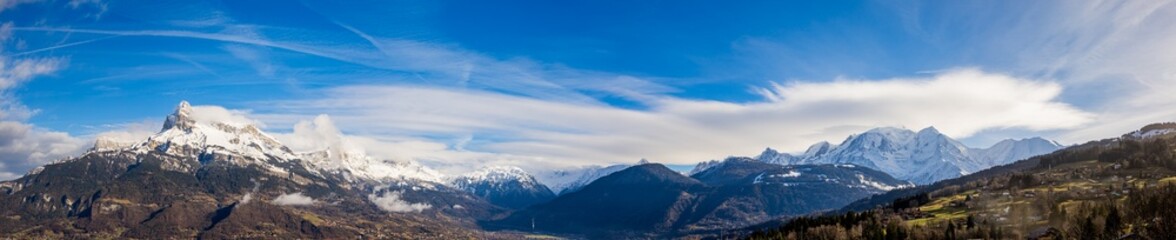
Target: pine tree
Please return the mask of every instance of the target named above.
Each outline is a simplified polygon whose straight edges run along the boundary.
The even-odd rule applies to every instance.
[[[975,226],[975,220],[973,215],[969,214],[967,217],[966,222],[966,228],[969,230],[973,229]]]
[[[948,240],[955,240],[955,226],[950,220],[947,225],[947,228],[945,234],[945,238]]]
[[[1121,232],[1122,224],[1122,220],[1118,212],[1117,208],[1113,205],[1111,205],[1107,216],[1105,220],[1104,229],[1105,235],[1109,238],[1117,238]]]

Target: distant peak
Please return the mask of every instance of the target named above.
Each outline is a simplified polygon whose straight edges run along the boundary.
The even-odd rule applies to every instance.
[[[637,165],[640,165],[648,164],[652,163],[648,160],[644,158],[643,158],[637,162]]]
[[[776,150],[770,147],[766,148],[765,148],[761,154],[761,156],[774,155],[778,154],[780,153]]]
[[[166,130],[178,127],[181,129],[186,130],[191,129],[191,126],[195,123],[192,119],[193,110],[189,102],[185,101],[181,101],[175,109],[173,113],[168,116],[161,131],[166,131]]]
[[[928,127],[923,129],[918,132],[921,134],[940,134],[940,132],[934,126],[930,126]]]
[[[828,152],[832,149],[832,144],[826,141],[821,141],[810,146],[804,153],[807,156],[818,156]]]

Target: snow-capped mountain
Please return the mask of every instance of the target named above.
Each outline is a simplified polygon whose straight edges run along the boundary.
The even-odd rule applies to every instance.
[[[142,154],[154,152],[179,157],[163,163],[164,169],[191,173],[206,164],[230,164],[238,166],[257,166],[276,174],[287,174],[296,163],[301,164],[319,176],[333,175],[342,177],[351,182],[362,181],[376,183],[403,180],[423,181],[442,183],[440,173],[411,161],[381,161],[368,156],[360,149],[330,149],[301,153],[295,153],[273,137],[265,133],[247,120],[220,116],[216,113],[199,113],[186,101],[182,101],[166,119],[160,132],[136,143],[113,139],[99,138],[90,153],[106,153],[131,152]],[[183,156],[198,156],[198,162],[183,161]]]
[[[883,127],[872,129],[861,134],[851,135],[839,145],[822,142],[812,145],[804,153],[797,155],[781,153],[769,148],[758,156],[757,160],[769,163],[786,165],[809,164],[850,164],[883,171],[899,179],[913,182],[917,184],[928,184],[939,180],[956,177],[1029,157],[1051,152],[1062,147],[1057,143],[1039,138],[1003,141],[988,148],[969,148],[961,143],[939,132],[932,126],[916,132],[901,128]]]
[[[702,172],[685,176],[660,164],[640,164],[608,175],[593,182],[574,193],[561,195],[549,202],[535,205],[519,211],[492,223],[519,230],[538,230],[548,232],[582,234],[591,237],[605,233],[636,233],[633,238],[668,238],[658,234],[682,231],[701,231],[744,227],[773,219],[804,215],[820,210],[836,209],[860,198],[898,188],[911,187],[909,183],[897,180],[880,171],[847,165],[797,165],[787,166],[765,163],[749,158],[734,157],[725,160]]]
[[[547,186],[558,195],[561,195],[578,190],[595,180],[607,175],[625,169],[631,165],[621,164],[604,167],[598,166],[589,166],[572,169],[559,170],[542,173],[536,176],[540,181]]]
[[[410,239],[441,234],[458,238],[475,238],[469,230],[452,227],[466,224],[452,220],[458,218],[485,220],[505,210],[466,192],[442,184],[434,171],[411,162],[375,161],[358,149],[328,148],[306,153],[296,153],[270,135],[263,132],[249,120],[221,108],[196,106],[182,102],[169,116],[159,132],[139,140],[99,138],[91,150],[80,156],[41,166],[18,179],[0,182],[0,215],[21,217],[0,219],[0,236],[37,230],[35,235],[73,233],[70,238],[116,238],[139,239],[172,238],[231,238],[247,236],[287,239],[323,238],[352,238],[363,235]]]
[[[521,208],[549,200],[555,197],[554,193],[546,186],[540,183],[532,176],[520,168],[511,166],[491,166],[454,178],[449,182],[457,188],[481,197],[494,204],[510,208]]]
[[[179,161],[179,157],[173,161],[166,161],[162,164],[163,169],[190,173],[198,169],[204,164],[215,162],[243,166],[255,165],[276,173],[287,173],[289,167],[273,163],[283,163],[298,158],[296,154],[272,137],[264,133],[251,123],[239,121],[229,121],[195,114],[191,105],[185,101],[179,104],[173,113],[168,116],[160,132],[138,143],[130,144],[110,139],[99,139],[90,153],[110,153],[127,151],[139,154],[154,152],[172,156],[198,156],[198,162]]]
[[[396,161],[378,160],[367,155],[360,151],[344,152],[327,150],[302,153],[298,155],[313,164],[323,173],[340,175],[349,181],[373,181],[378,182],[419,180],[439,183],[443,181],[440,173],[432,169],[412,161]]]
[[[1003,140],[988,148],[977,148],[969,149],[970,156],[978,162],[990,166],[1003,165],[1016,160],[1025,159],[1034,156],[1054,151],[1062,147],[1062,145],[1056,142],[1038,137],[1015,140],[1011,139]]]

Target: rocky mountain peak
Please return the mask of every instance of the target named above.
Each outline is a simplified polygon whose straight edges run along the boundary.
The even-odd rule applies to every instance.
[[[195,124],[195,120],[191,118],[193,110],[191,105],[186,101],[181,101],[172,114],[168,115],[161,131],[166,131],[170,129],[177,128],[187,131],[190,131]]]

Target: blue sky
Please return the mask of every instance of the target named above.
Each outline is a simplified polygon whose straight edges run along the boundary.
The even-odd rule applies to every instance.
[[[127,133],[133,136],[149,133],[180,100],[237,110],[277,134],[291,133],[294,125],[325,113],[345,133],[375,148],[396,149],[387,155],[442,165],[473,162],[486,163],[573,165],[633,162],[641,158],[681,165],[731,155],[753,155],[767,146],[795,152],[816,141],[838,142],[847,135],[883,125],[917,129],[932,125],[972,146],[985,146],[1001,139],[1041,136],[1070,143],[1115,136],[1148,123],[1176,119],[1171,92],[1176,84],[1175,29],[1170,25],[1176,12],[1171,1],[1128,2],[1086,1],[885,2],[881,1],[747,1],[736,4],[711,1],[367,1],[340,3],[333,1],[171,1],[33,0],[0,2],[5,70],[1,118],[28,133],[13,139],[52,135],[55,142],[85,143],[102,134]],[[21,75],[21,60],[50,71]],[[13,149],[7,158],[45,155],[25,148]]]

